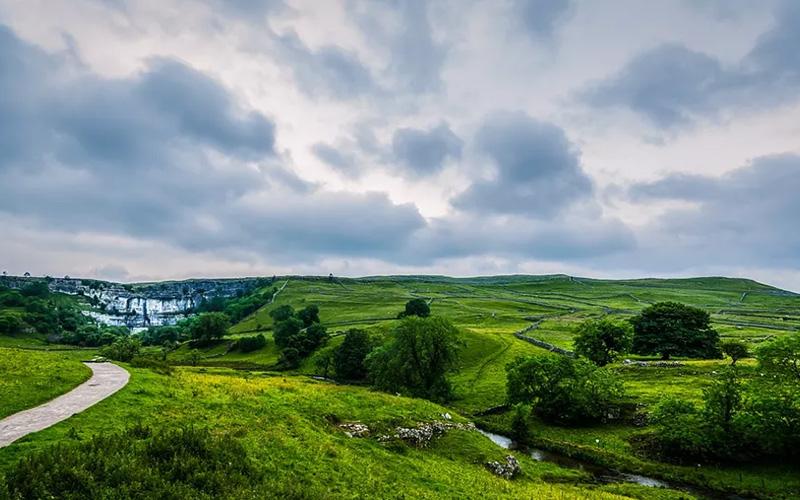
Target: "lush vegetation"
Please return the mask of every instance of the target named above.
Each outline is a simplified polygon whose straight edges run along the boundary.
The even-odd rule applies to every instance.
[[[442,317],[422,318],[408,316],[396,327],[390,340],[370,354],[365,361],[371,383],[379,389],[391,392],[403,393],[434,400],[447,401],[452,395],[452,386],[446,375],[456,364],[460,347],[459,333],[452,323]]]
[[[571,425],[578,425],[602,421],[613,415],[624,393],[621,381],[612,373],[581,359],[576,360],[563,356],[532,356],[519,358],[507,366],[508,378],[507,386],[509,403],[529,405],[537,415],[547,421]]]
[[[648,307],[631,320],[634,326],[634,334],[632,346],[633,352],[646,355],[659,354],[665,361],[674,356],[679,356],[703,358],[721,358],[718,333],[710,326],[710,314],[702,309],[675,302],[661,302]]]
[[[462,279],[434,278],[304,279],[281,280],[275,299],[228,328],[223,336],[203,345],[189,342],[180,325],[133,358],[134,381],[116,397],[70,420],[70,425],[86,432],[122,432],[133,414],[121,405],[136,405],[162,415],[146,417],[153,429],[175,422],[215,421],[212,433],[222,435],[234,430],[253,461],[277,464],[259,481],[290,497],[308,491],[313,496],[393,496],[379,485],[361,486],[343,477],[346,470],[373,470],[381,480],[395,481],[415,496],[584,496],[592,498],[608,491],[640,498],[669,498],[669,492],[625,484],[590,486],[578,472],[523,460],[524,477],[508,482],[485,474],[480,461],[503,452],[470,432],[452,431],[430,449],[417,450],[360,439],[342,438],[337,423],[360,421],[386,431],[393,426],[435,419],[443,413],[472,415],[476,424],[535,446],[617,469],[748,497],[790,498],[800,487],[795,441],[798,376],[797,331],[800,326],[800,297],[746,280],[720,279],[602,281],[561,277],[519,277]],[[413,356],[386,357],[372,370],[371,362],[385,352],[413,354],[415,349],[397,346],[397,338],[414,339],[402,326],[408,321],[451,323],[456,353],[442,375],[447,395],[415,382],[426,378],[414,372]],[[9,464],[46,441],[63,441],[69,428],[65,425],[0,453]],[[310,325],[325,330],[324,340],[287,363],[288,338],[307,332]],[[394,396],[398,393],[447,402],[424,416],[400,416],[399,404],[432,405],[421,400]],[[663,344],[652,346],[646,338],[663,318],[673,317]],[[429,318],[397,316],[416,298],[429,307]],[[353,385],[324,384],[294,377],[306,374],[330,377]],[[542,484],[544,469],[549,479],[582,482],[581,489]],[[285,469],[300,474],[304,489],[288,490]],[[195,365],[199,368],[176,368],[172,376],[155,379],[159,370],[170,365]],[[548,352],[542,345],[577,352],[577,360]],[[562,405],[570,410],[565,417],[547,408]],[[373,392],[362,386],[370,382],[388,393]],[[635,344],[637,318],[642,318],[638,348]],[[535,344],[513,335],[518,332],[543,344]],[[257,336],[252,350],[238,348]],[[99,411],[112,408],[112,415],[101,420]],[[221,371],[224,367],[237,367],[239,375]],[[320,463],[328,449],[337,455]],[[377,399],[367,405],[361,394]],[[315,465],[297,468],[304,459]],[[423,478],[416,469],[429,466]],[[735,360],[733,378],[727,370]],[[400,365],[399,370],[377,368]],[[522,461],[525,453],[513,452]]]

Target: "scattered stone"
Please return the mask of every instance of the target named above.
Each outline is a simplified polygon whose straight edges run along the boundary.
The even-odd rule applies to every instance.
[[[440,415],[446,420],[451,420],[452,418],[450,414],[449,413],[445,413]]]
[[[379,436],[378,440],[382,442],[393,440],[395,439],[404,441],[413,446],[420,448],[425,448],[435,439],[439,437],[451,429],[468,430],[475,430],[474,424],[470,422],[465,424],[449,422],[433,422],[429,423],[421,423],[414,427],[399,427],[395,428],[393,434]]]
[[[346,435],[351,438],[356,437],[356,438],[367,437],[371,431],[367,425],[360,423],[356,422],[354,423],[344,423],[339,425],[339,428],[343,430]]]
[[[650,362],[644,361],[634,361],[626,358],[623,362],[624,365],[646,367],[663,367],[667,368],[678,367],[684,366],[684,364],[678,361],[654,361]]]
[[[505,456],[506,464],[496,461],[487,462],[485,465],[489,471],[498,476],[508,479],[512,479],[521,472],[521,468],[516,458],[511,455]]]

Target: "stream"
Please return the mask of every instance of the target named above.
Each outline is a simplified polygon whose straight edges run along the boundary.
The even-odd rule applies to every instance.
[[[535,448],[526,448],[526,453],[536,461],[552,463],[561,467],[579,470],[588,473],[596,482],[605,483],[633,483],[648,487],[681,490],[702,498],[740,498],[724,496],[720,494],[683,484],[677,484],[637,474],[625,473],[585,461],[573,458],[562,454]],[[480,433],[492,440],[497,445],[505,449],[512,449],[513,441],[508,437],[478,429]]]

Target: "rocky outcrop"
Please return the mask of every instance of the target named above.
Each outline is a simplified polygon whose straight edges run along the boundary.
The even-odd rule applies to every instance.
[[[66,278],[45,278],[51,291],[85,297],[93,307],[84,313],[107,325],[141,328],[174,324],[188,315],[204,300],[214,297],[231,297],[248,292],[267,282],[262,278],[220,279],[199,279],[151,283],[123,284],[96,280]],[[43,278],[4,277],[3,284],[15,288],[21,288],[35,280],[41,281]]]
[[[521,468],[516,458],[511,455],[505,456],[506,463],[502,463],[497,461],[492,461],[485,464],[488,470],[494,474],[507,479],[512,479],[521,472]]]

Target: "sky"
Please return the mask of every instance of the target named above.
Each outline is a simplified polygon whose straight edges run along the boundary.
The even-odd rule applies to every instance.
[[[120,281],[285,274],[360,276],[382,274],[443,274],[457,276],[560,273],[599,278],[710,276],[746,277],[800,292],[800,2],[793,0],[325,0],[0,0],[0,268],[10,274],[68,275]]]

